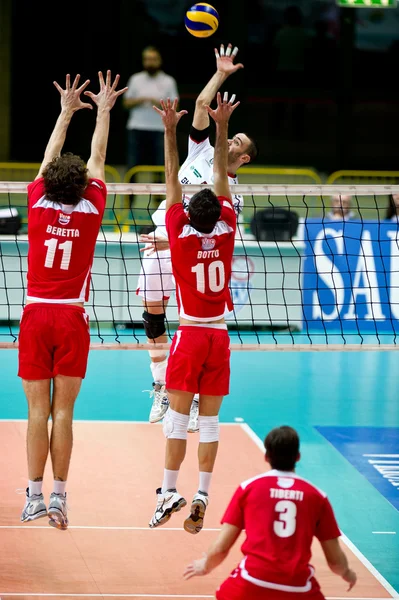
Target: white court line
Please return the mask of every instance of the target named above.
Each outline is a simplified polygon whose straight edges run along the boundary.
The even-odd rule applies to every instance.
[[[214,599],[214,595],[182,595],[152,594],[74,594],[60,593],[62,594],[48,593],[0,593],[2,597],[49,597],[60,598],[65,597],[88,598],[162,598],[196,599],[205,598],[210,598]],[[389,600],[389,598],[383,597],[374,598],[368,597],[356,597],[349,600]],[[349,596],[343,597],[328,597],[327,595],[326,600],[348,600]]]
[[[21,596],[32,598],[42,597],[51,598],[131,598],[215,598],[215,595],[209,596],[185,596],[178,594],[44,594],[37,592],[30,594],[26,592],[22,594],[16,593],[8,593],[0,592],[0,593],[4,598],[11,597],[17,598]],[[326,600],[348,600],[349,596],[326,596]],[[350,600],[389,600],[389,598],[369,598],[361,597],[363,598],[356,597],[358,598],[350,598]]]
[[[143,425],[147,425],[153,427],[155,426],[162,427],[162,422],[154,423],[150,423],[149,421],[125,420],[86,420],[74,419],[73,423],[102,424],[120,424]],[[0,419],[0,424],[1,422],[10,423],[18,423],[22,422],[27,423],[29,419]],[[220,426],[233,426],[237,427],[243,424],[240,422],[220,422]],[[51,417],[49,421],[51,424]]]
[[[69,525],[67,530],[118,530],[141,531],[146,531],[150,532],[154,530],[149,527],[121,526],[79,526]],[[31,525],[33,526],[25,525],[14,525],[16,526],[2,525],[0,529],[5,530],[23,529],[31,531],[38,530],[45,530],[54,531],[54,527]],[[182,532],[186,531],[182,527],[178,528],[169,527],[165,528],[157,528],[157,530],[165,532],[169,531],[178,532]],[[211,532],[220,531],[220,528],[203,528],[202,531],[207,532],[205,531]]]
[[[396,532],[394,531],[372,531],[373,534],[383,534],[392,535],[396,535]]]
[[[346,536],[342,533],[341,538],[346,545],[385,589],[395,598],[399,598],[399,594],[393,587],[377,570],[370,562]],[[241,425],[241,427],[249,436],[261,450],[265,454],[265,448],[262,441],[247,423]]]
[[[89,598],[112,598],[116,597],[127,598],[177,598],[185,599],[210,598],[214,598],[214,595],[187,595],[147,594],[70,594],[64,593],[60,594],[46,593],[0,593],[4,597],[18,597],[22,596],[35,597],[66,597]],[[358,599],[361,600],[387,600],[385,599]]]

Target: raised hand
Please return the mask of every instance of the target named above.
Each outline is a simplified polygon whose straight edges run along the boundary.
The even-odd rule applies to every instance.
[[[220,92],[217,92],[217,108],[214,110],[207,106],[206,105],[206,109],[209,114],[216,123],[228,122],[231,115],[240,103],[239,101],[234,104],[233,103],[236,97],[234,93],[228,102],[228,92],[225,92],[222,100]]]
[[[115,103],[117,98],[129,89],[126,87],[117,91],[116,88],[119,82],[120,77],[119,73],[115,78],[114,82],[111,86],[111,71],[107,70],[106,79],[105,83],[101,70],[98,74],[99,78],[100,90],[97,94],[87,91],[83,92],[98,106],[98,110],[106,109],[107,110],[111,110]]]
[[[56,88],[59,92],[61,96],[61,109],[73,113],[84,108],[93,109],[92,105],[89,103],[84,103],[80,100],[80,96],[90,82],[90,80],[86,80],[84,84],[78,87],[80,76],[81,75],[77,74],[71,88],[70,74],[66,74],[66,84],[65,89],[62,89],[60,85],[55,81],[53,83]]]
[[[184,110],[177,112],[177,107],[178,101],[177,97],[171,104],[169,97],[166,102],[162,99],[160,100],[161,110],[155,106],[152,107],[157,113],[161,115],[162,119],[165,129],[172,128],[176,128],[176,127],[182,116],[188,113]]]
[[[214,51],[215,51],[217,71],[221,72],[228,76],[234,73],[245,66],[241,63],[234,64],[234,60],[238,52],[237,46],[232,49],[232,45],[230,42],[227,47],[226,52],[223,44],[221,44],[219,52],[215,47]]]

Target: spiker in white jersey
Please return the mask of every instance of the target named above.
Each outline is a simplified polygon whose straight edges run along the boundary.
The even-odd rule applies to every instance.
[[[154,350],[150,351],[151,367],[155,389],[164,385],[167,365],[167,352],[156,349],[155,344],[167,342],[165,323],[165,312],[168,301],[175,288],[175,283],[172,272],[170,250],[158,250],[156,240],[162,239],[164,248],[167,235],[165,224],[166,201],[163,201],[151,217],[157,229],[151,234],[141,236],[140,241],[147,244],[144,254],[136,293],[142,297],[144,306],[143,321],[148,339],[154,343]],[[188,145],[188,156],[179,171],[178,177],[182,185],[207,184],[212,187],[214,183],[214,149],[209,140],[209,129],[210,122],[207,108],[215,97],[220,87],[230,75],[244,66],[234,62],[238,49],[229,44],[225,50],[222,44],[219,52],[215,49],[216,71],[197,99]],[[253,160],[256,155],[256,145],[245,133],[239,133],[227,141],[229,147],[227,165],[229,185],[239,183],[235,173],[240,166]],[[243,207],[243,197],[235,194],[232,199],[237,218]],[[185,194],[182,199],[185,209],[187,209],[192,195]],[[229,102],[233,104],[235,98],[234,94]],[[164,413],[168,407],[164,402]],[[227,102],[226,91],[224,101]]]

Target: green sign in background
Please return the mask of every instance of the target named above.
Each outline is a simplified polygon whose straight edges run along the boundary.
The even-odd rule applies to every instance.
[[[357,7],[372,8],[376,7],[383,8],[397,8],[397,0],[336,0],[337,5],[344,7]]]

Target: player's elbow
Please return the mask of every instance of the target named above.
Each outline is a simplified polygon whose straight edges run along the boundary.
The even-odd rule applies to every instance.
[[[207,104],[205,97],[200,94],[197,98],[196,100],[195,107],[198,110],[205,110],[205,107]]]

